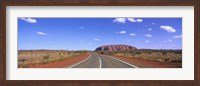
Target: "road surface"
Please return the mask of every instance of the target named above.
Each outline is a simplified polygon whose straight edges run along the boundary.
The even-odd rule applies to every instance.
[[[137,67],[133,65],[118,59],[114,58],[110,56],[106,56],[98,54],[93,52],[88,52],[90,53],[90,57],[78,63],[71,66],[69,67],[72,68],[137,68]]]

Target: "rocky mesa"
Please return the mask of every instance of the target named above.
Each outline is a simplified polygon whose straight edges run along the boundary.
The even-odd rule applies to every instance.
[[[104,45],[99,47],[94,50],[97,51],[123,51],[127,50],[128,51],[133,50],[137,50],[137,48],[133,46],[127,45],[118,44],[116,45]]]

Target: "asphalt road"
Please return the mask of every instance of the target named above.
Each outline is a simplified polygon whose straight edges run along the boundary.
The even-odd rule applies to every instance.
[[[133,65],[126,62],[124,62],[118,59],[108,56],[101,55],[93,52],[88,52],[90,53],[90,57],[78,63],[71,66],[70,68],[135,68],[137,67]]]

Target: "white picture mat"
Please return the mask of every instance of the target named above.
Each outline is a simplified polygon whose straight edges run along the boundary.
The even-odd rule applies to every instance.
[[[6,68],[6,79],[9,80],[194,80],[194,6],[7,6],[6,9]],[[147,17],[151,18],[155,18],[163,17],[161,18],[178,17],[182,17],[182,31],[183,39],[182,43],[183,49],[182,53],[183,57],[182,62],[182,68],[123,68],[110,68],[100,69],[96,68],[92,69],[86,68],[82,69],[76,68],[77,69],[63,68],[18,68],[17,65],[17,28],[18,30],[17,23],[17,18],[19,17],[75,17],[117,17],[138,17],[142,18]]]

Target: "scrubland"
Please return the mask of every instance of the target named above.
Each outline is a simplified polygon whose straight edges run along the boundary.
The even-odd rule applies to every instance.
[[[175,62],[182,63],[182,50],[157,50],[145,49],[140,49],[142,50],[125,51],[96,51],[97,53],[107,55],[116,56],[120,56],[130,58],[135,58],[149,60],[161,62]]]
[[[59,50],[18,50],[18,67],[21,68],[28,67],[30,65],[43,64],[47,64],[51,62],[55,62],[64,60],[70,58],[75,58],[76,56],[81,55],[87,52],[85,51],[75,51]]]

